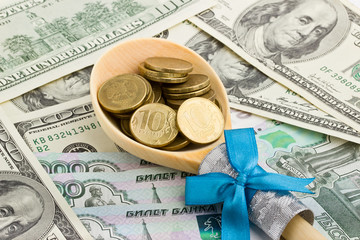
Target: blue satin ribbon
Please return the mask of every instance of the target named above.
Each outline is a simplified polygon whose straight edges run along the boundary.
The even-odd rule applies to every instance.
[[[258,190],[294,191],[306,193],[312,193],[305,186],[312,182],[315,178],[298,178],[267,172],[257,165],[258,159],[258,154],[254,131],[251,127],[245,129],[225,130],[225,139],[228,158],[231,165],[239,174],[236,179],[224,173],[214,172],[186,178],[185,204],[190,205],[213,204],[223,202],[222,219],[222,233],[221,240],[228,240],[241,239],[243,240],[250,239],[249,223],[247,207],[255,193]]]

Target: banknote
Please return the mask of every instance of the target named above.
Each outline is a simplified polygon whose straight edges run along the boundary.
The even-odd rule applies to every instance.
[[[108,49],[121,41],[134,38],[145,37],[150,37],[214,5],[212,1],[196,0],[170,0],[166,1],[148,0],[105,0],[100,2],[85,0],[80,1],[62,0],[31,0],[21,1],[17,0],[10,3],[8,1],[0,3],[0,27],[2,34],[0,40],[0,93],[0,102],[6,101],[44,84],[92,64]]]
[[[216,39],[187,21],[183,22],[163,32],[160,36],[186,46],[195,51],[209,63],[217,73],[221,80],[227,92],[230,107],[281,121],[304,128],[334,136],[355,142],[360,143],[360,135],[357,131],[314,106],[296,93],[271,79],[248,63],[226,46]]]
[[[359,81],[360,77],[360,47],[360,11],[345,0],[328,2],[318,1],[301,1],[253,0],[245,1],[226,0],[219,1],[215,7],[205,11],[190,20],[202,29],[219,40],[254,66],[267,75],[306,99],[320,109],[334,117],[358,131],[360,130],[360,85]],[[261,108],[265,111],[272,108],[272,104],[263,106],[261,102],[251,102],[241,96],[238,100],[239,104],[251,105]],[[327,15],[326,19],[321,17]],[[314,121],[312,124],[317,125]]]
[[[78,173],[49,174],[53,181],[63,196],[68,202],[71,207],[92,207],[108,205],[125,205],[149,203],[164,203],[180,201],[184,201],[185,189],[185,178],[192,174],[163,167],[153,167],[153,168],[129,170],[128,171],[111,173],[109,172]]]
[[[307,177],[316,179],[309,185],[309,189],[315,194],[308,194],[294,193],[294,195],[313,211],[315,215],[315,220],[314,227],[325,236],[329,239],[359,239],[360,235],[358,229],[360,229],[360,211],[358,200],[360,190],[360,186],[359,182],[360,178],[360,145],[355,143],[346,141],[341,139],[282,123],[271,124],[271,122],[267,124],[263,123],[261,127],[254,127],[259,154],[259,165],[269,172],[273,172],[301,178]]]
[[[90,76],[92,69],[93,65],[91,65],[84,68],[66,75],[60,78],[29,91],[17,97],[3,103],[1,104],[4,110],[14,115],[22,114],[39,110],[48,107],[57,105],[86,96],[90,95]]]
[[[114,143],[103,131],[100,124],[97,120],[91,102],[89,95],[80,99],[71,101],[61,104],[25,114],[14,115],[9,114],[10,119],[21,136],[33,152],[61,152],[65,153],[76,152],[114,152],[125,151]]]
[[[92,236],[96,239],[108,239],[131,240],[151,239],[172,240],[203,240],[220,239],[221,235],[221,205],[211,205],[185,206],[183,202],[176,203],[156,204],[141,204],[124,207],[120,206],[110,206],[87,208],[73,208],[73,209]],[[252,240],[271,240],[261,231],[251,224],[250,233]]]
[[[89,239],[90,236],[79,220],[59,193],[49,177],[15,130],[11,122],[6,118],[6,114],[0,108],[0,207],[1,211],[0,226],[0,239],[7,240],[14,239],[63,239]]]
[[[139,158],[127,152],[80,152],[66,153],[44,152],[34,152],[35,155],[39,161],[42,166],[48,174],[66,173],[81,172],[120,172],[128,170],[146,168],[159,166]]]

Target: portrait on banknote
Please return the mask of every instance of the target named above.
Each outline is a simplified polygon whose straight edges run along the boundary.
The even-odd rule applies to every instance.
[[[54,216],[55,210],[54,204],[51,195],[45,187],[39,183],[26,177],[11,173],[3,172],[0,176],[0,239],[4,240],[15,239],[36,239],[47,232]]]
[[[239,98],[258,91],[271,85],[273,81],[244,60],[219,41],[204,32],[200,32],[187,42],[186,46],[187,46],[196,52],[206,60],[213,68],[221,80],[226,90],[228,95],[232,95]]]
[[[11,100],[14,105],[15,105],[24,112],[29,112],[41,109],[79,98],[90,94],[89,85],[90,77],[92,66],[90,66],[85,68],[67,75],[49,83],[28,92],[22,95]]]
[[[279,64],[286,62],[303,61],[318,57],[329,52],[339,44],[346,35],[350,25],[348,20],[346,11],[342,5],[335,1],[321,0],[260,0],[240,14],[235,23],[234,28],[235,34],[240,46],[247,52],[254,57],[260,59],[267,59]]]

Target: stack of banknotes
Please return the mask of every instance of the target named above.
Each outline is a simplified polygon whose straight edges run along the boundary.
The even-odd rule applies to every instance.
[[[232,129],[254,127],[259,154],[259,165],[267,171],[303,178],[316,178],[309,186],[314,195],[294,193],[296,197],[313,211],[315,216],[314,227],[328,239],[360,239],[360,7],[359,1],[327,0],[175,0],[168,1],[146,0],[105,0],[101,1],[39,0],[12,1],[6,0],[0,3],[0,157],[0,239],[221,239],[221,205],[188,206],[184,204],[185,177],[191,174],[155,165],[128,153],[112,142],[104,133],[93,110],[89,94],[89,83],[92,67],[100,56],[119,42],[142,37],[164,38],[190,48],[208,61],[223,82],[231,108]],[[251,225],[251,239],[269,239],[264,232]],[[14,215],[27,221],[11,220]]]

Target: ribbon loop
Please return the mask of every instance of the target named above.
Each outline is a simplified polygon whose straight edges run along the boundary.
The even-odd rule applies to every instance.
[[[247,204],[254,194],[256,190],[266,190],[295,191],[307,193],[313,193],[304,187],[313,181],[313,179],[301,179],[273,173],[268,173],[257,165],[258,159],[258,154],[254,131],[251,127],[246,129],[226,130],[224,132],[229,163],[239,173],[236,179],[224,173],[214,172],[186,178],[186,186],[185,203],[188,205],[211,204],[224,202],[222,214],[222,240],[243,239],[250,239],[248,214],[247,209]]]

